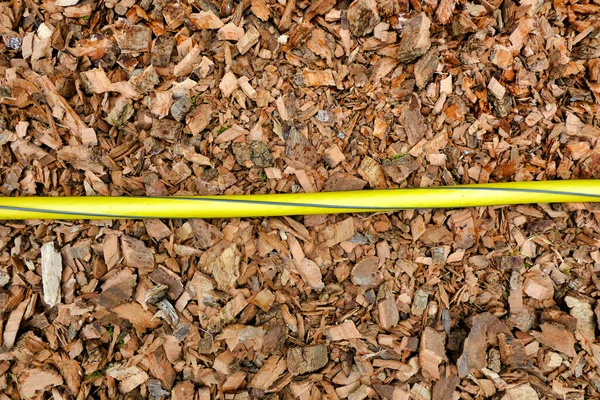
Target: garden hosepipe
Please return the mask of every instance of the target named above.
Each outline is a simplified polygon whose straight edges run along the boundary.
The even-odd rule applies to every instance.
[[[109,197],[97,196],[65,197],[0,197],[0,220],[50,219],[57,220],[90,219],[202,218],[262,217],[367,212],[383,212],[410,209],[454,208],[542,203],[600,202],[600,180],[565,180],[479,184],[422,188],[389,189],[331,192],[284,194],[156,197]]]

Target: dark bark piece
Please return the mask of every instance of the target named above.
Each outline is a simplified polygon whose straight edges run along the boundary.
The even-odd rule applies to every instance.
[[[486,359],[487,347],[496,341],[500,333],[509,334],[508,330],[504,324],[487,312],[475,316],[473,319],[473,325],[464,343],[463,353],[459,358],[457,364],[459,377],[464,377],[473,372],[479,371],[487,365]]]
[[[287,157],[310,168],[314,168],[318,161],[319,157],[316,149],[308,139],[297,130],[295,126],[292,126],[289,131],[289,135],[285,144],[285,153]]]
[[[403,107],[400,117],[400,124],[404,127],[407,137],[409,145],[414,145],[426,135],[428,129],[420,110],[419,102],[413,97],[410,102]]]
[[[452,398],[456,388],[460,382],[460,380],[456,374],[453,374],[448,377],[444,377],[434,384],[432,395],[432,400],[444,400]]]
[[[419,88],[423,89],[431,79],[436,71],[440,62],[440,58],[435,48],[433,48],[424,55],[415,65],[414,71],[416,83]]]
[[[183,128],[182,124],[176,121],[169,119],[155,119],[152,124],[150,135],[157,138],[169,141],[174,141],[181,133]]]
[[[223,237],[221,231],[214,226],[201,219],[194,219],[190,221],[195,239],[195,246],[201,249],[207,249],[211,247],[220,241]]]
[[[140,25],[134,25],[129,28],[125,28],[115,33],[116,41],[122,52],[145,52],[150,51],[152,43],[152,32],[150,28]]]
[[[167,35],[161,35],[155,39],[151,49],[151,57],[150,61],[152,65],[159,67],[166,67],[169,63],[171,56],[176,44],[176,41],[174,37]]]
[[[342,191],[361,190],[366,186],[367,182],[359,178],[349,174],[341,172],[339,172],[330,176],[325,183],[323,190],[327,192],[334,191]]]
[[[384,161],[382,166],[385,173],[390,179],[396,183],[401,183],[405,181],[409,176],[409,175],[415,171],[419,168],[419,164],[416,162],[415,158],[409,155],[405,155],[398,158],[390,161],[388,160]]]
[[[431,44],[430,35],[430,29],[431,21],[424,12],[419,14],[405,22],[402,33],[400,45],[399,45],[396,57],[403,63],[410,63],[424,54],[429,48]]]
[[[193,108],[193,104],[187,96],[183,96],[173,103],[170,109],[170,112],[172,116],[176,121],[183,122],[186,116],[191,110]]]
[[[265,167],[269,167],[273,165],[273,157],[266,143],[262,141],[250,141],[252,142],[236,143],[232,144],[232,149],[237,161],[240,165],[248,167],[255,166],[264,168]]]
[[[328,350],[327,345],[323,344],[318,345],[303,347],[293,347],[288,349],[287,356],[287,366],[290,373],[295,376],[315,371],[325,366],[329,360],[328,355]]]
[[[347,14],[350,30],[354,35],[360,37],[371,33],[375,27],[380,21],[379,13],[377,7],[377,2],[374,0],[355,0],[349,6]]]
[[[533,368],[533,363],[527,356],[523,344],[517,339],[505,334],[501,334],[498,336],[500,353],[502,362],[514,368]]]

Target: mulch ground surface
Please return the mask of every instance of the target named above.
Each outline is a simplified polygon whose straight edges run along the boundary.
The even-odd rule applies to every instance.
[[[312,192],[597,177],[600,164],[600,3],[596,0],[340,0],[180,0],[16,0],[0,2],[0,196],[152,196]],[[473,399],[592,399],[600,397],[600,344],[597,339],[600,310],[600,209],[589,204],[537,205],[449,210],[409,210],[392,213],[205,220],[8,221],[0,224],[0,399],[350,399],[424,400]]]

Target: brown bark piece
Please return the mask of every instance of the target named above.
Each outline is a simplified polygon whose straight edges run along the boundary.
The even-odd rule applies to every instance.
[[[371,287],[377,286],[383,282],[383,276],[379,267],[380,262],[378,257],[372,256],[364,259],[357,263],[352,270],[352,282],[356,285]]]
[[[143,271],[148,271],[154,267],[154,255],[151,249],[146,246],[144,242],[129,236],[121,236],[121,247],[123,254],[123,261],[125,265],[133,267]]]
[[[531,360],[527,356],[523,344],[517,339],[505,334],[501,334],[498,336],[499,342],[499,346],[502,362],[514,368],[531,368],[533,365]]]
[[[399,321],[399,314],[396,302],[393,297],[389,297],[384,300],[380,301],[378,305],[379,321],[380,326],[385,329],[390,329],[397,325]]]
[[[325,332],[327,337],[331,340],[336,341],[342,340],[357,339],[362,338],[362,334],[357,330],[355,325],[353,321],[348,320],[343,323],[337,326],[327,328]]]
[[[387,187],[385,179],[384,171],[380,164],[376,161],[370,157],[365,156],[362,161],[359,167],[358,171],[369,183],[372,188],[383,188]]]
[[[429,48],[431,44],[430,35],[430,31],[431,21],[424,12],[419,14],[409,19],[405,22],[401,37],[401,41],[396,56],[402,63],[409,63],[422,56]]]
[[[166,356],[163,346],[159,346],[156,350],[147,355],[147,363],[149,368],[150,374],[160,380],[162,385],[165,390],[170,390],[173,386],[176,376],[176,372]]]
[[[225,25],[212,11],[202,11],[198,13],[193,13],[188,16],[189,21],[197,28],[201,30],[210,29],[219,29]]]
[[[22,371],[21,371],[18,377],[19,385],[19,393],[22,398],[29,399],[41,394],[49,387],[53,387],[61,385],[63,381],[62,377],[55,371],[43,369],[27,369]]]
[[[421,343],[419,353],[419,360],[422,373],[425,378],[436,380],[440,380],[439,367],[443,361],[448,361],[445,351],[444,340],[444,336],[433,329],[429,327],[426,327],[421,336]]]
[[[289,131],[289,135],[286,140],[285,145],[285,155],[291,159],[300,163],[310,168],[314,167],[319,160],[318,153],[315,148],[309,140],[297,130],[295,126],[292,126]]]
[[[348,8],[347,14],[350,30],[355,36],[364,36],[372,32],[376,25],[381,21],[377,7],[377,2],[374,0],[354,0]]]
[[[321,272],[319,268],[315,262],[305,257],[302,261],[296,263],[296,267],[301,276],[305,282],[315,290],[321,290],[325,288],[324,284],[322,280],[322,276]]]
[[[409,176],[419,168],[419,164],[416,162],[415,158],[409,155],[404,155],[400,157],[392,160],[384,161],[382,166],[385,173],[393,182],[397,183],[401,183],[405,181]]]
[[[198,248],[203,249],[207,249],[211,247],[217,243],[223,238],[223,234],[215,226],[210,224],[203,220],[199,219],[191,219],[190,222],[192,227],[195,240],[195,244]]]
[[[403,107],[400,117],[400,122],[404,128],[407,136],[409,145],[414,145],[426,135],[427,131],[427,127],[424,122],[424,119],[420,111],[416,102],[412,102]]]
[[[448,377],[444,377],[435,383],[432,394],[432,400],[443,400],[447,399],[452,398],[455,392],[456,388],[460,382],[460,380],[456,374],[453,374]]]
[[[235,286],[240,273],[240,258],[236,244],[228,242],[227,240],[222,240],[210,248],[200,256],[199,267],[206,272],[212,275],[220,289],[227,292],[233,290]]]
[[[576,353],[574,348],[575,342],[575,338],[573,334],[565,329],[549,323],[544,323],[540,325],[542,332],[531,332],[535,339],[539,341],[541,344],[560,352],[570,357],[575,357]]]
[[[319,345],[303,347],[293,347],[288,349],[287,354],[287,363],[288,371],[295,376],[304,374],[318,370],[324,367],[327,363],[329,359],[328,356],[328,347],[324,344],[319,344]]]

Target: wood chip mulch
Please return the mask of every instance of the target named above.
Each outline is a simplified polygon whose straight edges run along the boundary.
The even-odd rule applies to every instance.
[[[103,0],[13,0],[0,2],[0,195],[5,196],[152,196],[304,192],[598,177],[600,164],[600,3],[596,0],[340,0]],[[0,399],[341,399],[434,400],[487,398],[509,400],[599,398],[600,240],[599,209],[588,203],[442,210],[412,210],[393,213],[220,220],[77,221],[17,221],[0,224]]]

